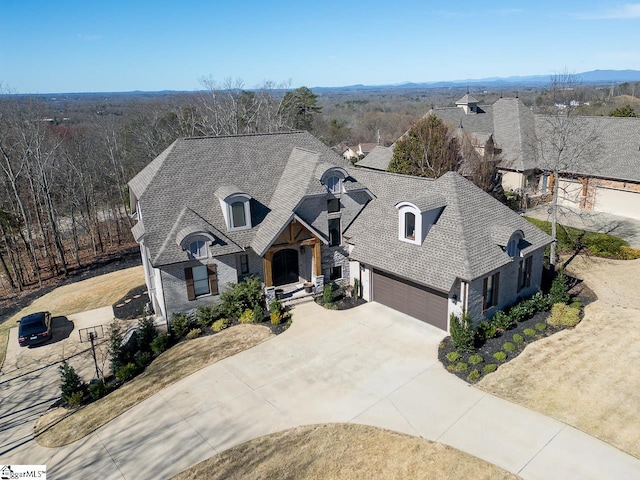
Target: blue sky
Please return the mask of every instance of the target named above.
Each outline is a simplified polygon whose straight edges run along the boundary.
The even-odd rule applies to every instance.
[[[226,79],[242,79],[248,89],[269,80],[278,83],[290,81],[292,87],[367,85],[558,73],[565,70],[575,73],[596,69],[640,69],[640,2],[590,1],[495,1],[459,0],[453,3],[412,0],[352,2],[344,1],[305,2],[298,0],[245,1],[83,0],[0,0],[0,90],[27,93],[182,90],[192,91],[201,88],[200,78],[209,77],[221,84]]]

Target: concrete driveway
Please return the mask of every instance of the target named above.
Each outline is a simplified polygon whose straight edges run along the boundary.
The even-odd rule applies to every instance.
[[[640,478],[640,461],[596,439],[552,419],[484,393],[447,373],[437,361],[437,347],[445,333],[374,302],[345,312],[328,311],[310,302],[295,307],[293,326],[282,335],[204,369],[167,388],[75,444],[58,449],[45,449],[30,441],[0,454],[2,463],[45,463],[51,479],[91,478],[144,480],[168,478],[203,459],[250,439],[303,424],[349,422],[378,426],[450,444],[529,479],[571,479]]]
[[[632,248],[640,248],[640,220],[636,220],[631,218],[618,216],[608,213],[583,210],[566,206],[559,206],[558,223],[568,226],[595,232],[608,233],[619,237],[627,241]],[[550,221],[549,205],[541,205],[526,211],[525,215],[542,220]]]

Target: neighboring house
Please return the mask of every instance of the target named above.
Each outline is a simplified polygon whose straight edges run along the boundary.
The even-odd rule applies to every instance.
[[[375,148],[379,145],[375,143],[361,143],[356,146],[347,147],[342,151],[342,155],[345,160],[353,160],[365,157]]]
[[[150,299],[157,315],[167,319],[176,313],[214,302],[229,284],[255,274],[263,281],[269,298],[276,286],[312,281],[319,290],[328,281],[346,284],[358,279],[363,297],[395,308],[446,330],[450,314],[468,310],[477,320],[540,289],[543,249],[552,239],[454,172],[433,180],[348,167],[348,162],[306,132],[178,139],[129,182],[131,207],[138,220],[132,231],[140,247]]]
[[[392,159],[395,144],[389,147],[377,146],[369,152],[367,156],[355,163],[356,166],[369,169],[382,171],[386,171]]]
[[[640,219],[640,118],[592,117],[575,116],[571,118],[569,149],[584,150],[583,161],[559,172],[559,199],[560,203],[591,210],[607,212]],[[550,175],[548,161],[554,153],[553,140],[553,117],[533,113],[519,98],[501,98],[492,105],[480,107],[477,100],[467,94],[456,102],[457,107],[432,109],[427,113],[436,115],[452,127],[470,134],[476,141],[476,149],[481,150],[483,142],[500,156],[499,170],[502,174],[503,189],[520,192],[531,198],[533,202],[550,200],[551,188],[555,179]],[[598,144],[589,149],[584,144]]]

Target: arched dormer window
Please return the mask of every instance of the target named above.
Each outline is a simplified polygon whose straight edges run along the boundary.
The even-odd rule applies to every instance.
[[[340,167],[326,163],[321,163],[316,166],[315,174],[316,178],[324,185],[327,190],[327,192],[336,195],[341,193],[343,188],[343,184],[348,175],[347,171]]]
[[[341,192],[341,185],[342,179],[337,175],[333,175],[329,177],[328,177],[326,181],[326,185],[328,192],[335,194]]]
[[[243,230],[252,228],[250,204],[251,196],[241,191],[235,186],[226,185],[219,187],[214,194],[218,197],[228,231]]]
[[[415,240],[415,236],[416,218],[415,213],[407,211],[404,215],[404,233],[405,239]]]
[[[446,200],[441,195],[436,194],[432,195],[427,195],[408,201],[402,201],[395,205],[398,212],[398,236],[399,240],[417,245],[422,245],[430,230],[437,222],[446,205]]]
[[[232,216],[231,214],[232,222],[232,228],[239,228],[246,227],[247,223],[246,217],[247,217],[245,210],[245,202],[240,201],[236,201],[231,204],[231,208]]]
[[[189,253],[192,258],[199,259],[208,257],[208,250],[207,243],[203,240],[195,240],[189,243]]]
[[[518,230],[511,235],[507,244],[506,249],[507,254],[512,258],[516,258],[520,257],[521,243],[523,236],[520,230]]]

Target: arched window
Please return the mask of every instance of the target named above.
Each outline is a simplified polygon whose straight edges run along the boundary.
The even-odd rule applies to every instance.
[[[341,179],[338,175],[333,175],[327,179],[326,184],[327,190],[331,193],[340,193],[341,189]]]
[[[192,258],[204,258],[208,256],[208,252],[206,242],[202,240],[197,240],[189,243],[189,252]]]
[[[232,213],[232,224],[233,228],[245,227],[247,225],[245,211],[245,207],[244,202],[238,201],[232,203],[231,207]]]
[[[415,240],[415,229],[416,221],[415,214],[411,212],[405,212],[405,230],[404,234],[406,239]]]
[[[507,251],[508,255],[512,258],[519,256],[519,246],[520,236],[516,234],[514,234],[509,240],[507,247]]]

